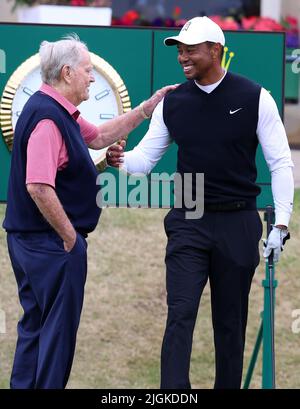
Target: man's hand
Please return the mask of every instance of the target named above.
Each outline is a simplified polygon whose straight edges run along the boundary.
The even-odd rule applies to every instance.
[[[70,252],[73,248],[75,245],[77,239],[77,235],[75,229],[71,237],[69,238],[64,240],[63,244],[66,252]]]
[[[123,138],[119,143],[111,146],[107,149],[106,154],[106,159],[109,166],[118,167],[122,166],[124,154],[124,150],[126,145],[126,142]]]
[[[77,236],[76,231],[70,221],[61,204],[53,187],[49,185],[40,183],[31,183],[26,185],[27,190],[29,194],[37,206],[41,213],[48,222],[63,240],[64,248],[67,252],[71,251],[76,241]]]
[[[158,103],[163,99],[168,92],[173,90],[177,88],[179,84],[174,84],[176,85],[169,85],[162,88],[157,91],[147,100],[143,102],[143,110],[147,117],[150,117]]]
[[[169,91],[176,89],[177,84],[163,87],[147,100],[140,103],[137,107],[98,126],[98,135],[88,146],[93,149],[100,149],[107,147],[124,138],[143,121],[150,118],[154,110],[157,105]],[[115,162],[112,166],[116,166]]]
[[[263,256],[267,259],[273,250],[273,258],[274,262],[278,262],[280,257],[280,254],[283,249],[283,246],[285,242],[285,239],[287,239],[289,234],[287,228],[279,228],[275,226],[274,226],[269,235],[267,239],[264,243],[265,249],[264,247]]]

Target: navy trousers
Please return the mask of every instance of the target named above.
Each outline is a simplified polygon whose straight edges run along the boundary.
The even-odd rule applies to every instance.
[[[259,261],[259,251],[258,246],[262,231],[262,225],[258,212],[251,210],[220,212],[208,212],[199,220],[185,219],[185,213],[178,209],[172,209],[165,218],[165,228],[168,239],[166,254],[166,275],[168,314],[166,328],[162,346],[161,365],[161,388],[190,388],[189,372],[192,347],[193,333],[201,295],[208,280],[210,281],[212,318],[214,334],[215,354],[215,388],[222,389],[233,389],[240,388],[242,375],[244,347],[248,308],[248,299],[252,278]]]
[[[64,249],[62,240],[54,231],[39,233],[8,233],[7,238],[9,252],[18,287],[19,297],[24,313],[18,324],[18,336],[11,378],[11,389],[61,389],[65,387],[69,377],[75,349],[76,337],[82,308],[87,268],[87,259],[86,255],[87,245],[85,239],[77,232],[77,239],[74,247],[69,254]]]

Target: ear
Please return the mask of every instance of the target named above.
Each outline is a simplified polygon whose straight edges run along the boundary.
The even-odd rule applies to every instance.
[[[213,60],[216,60],[218,57],[220,53],[220,44],[216,43],[217,44],[214,44],[210,50],[211,55]]]
[[[62,78],[65,82],[70,83],[71,79],[71,67],[69,65],[65,65],[62,67],[61,74],[61,80]]]
[[[215,60],[217,57],[216,51],[212,48],[211,50],[210,48],[210,53],[213,60]]]

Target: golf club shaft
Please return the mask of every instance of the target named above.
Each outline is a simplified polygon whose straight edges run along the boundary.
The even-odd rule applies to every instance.
[[[270,312],[271,346],[272,368],[272,389],[276,389],[275,376],[275,337],[274,304],[274,294],[273,287],[274,269],[273,250],[268,258],[269,285]],[[269,235],[272,229],[272,226],[274,211],[273,207],[269,206],[266,208],[267,218],[267,235]]]

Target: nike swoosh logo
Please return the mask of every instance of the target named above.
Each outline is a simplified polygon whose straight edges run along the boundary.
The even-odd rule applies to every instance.
[[[235,111],[230,110],[230,115],[234,114],[243,109],[244,108],[240,108],[236,110],[233,110]]]

